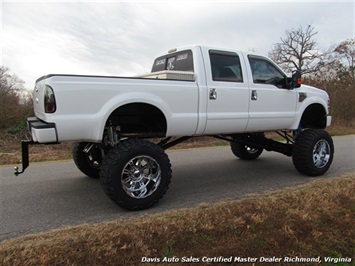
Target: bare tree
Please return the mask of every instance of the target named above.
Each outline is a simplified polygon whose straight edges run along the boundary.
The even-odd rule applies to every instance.
[[[24,81],[20,79],[14,74],[9,74],[9,68],[0,65],[0,130],[6,129],[18,124],[21,119],[26,115],[32,112],[28,105],[22,104],[20,100],[22,94],[20,93],[24,90]]]
[[[339,62],[343,67],[343,70],[344,74],[349,76],[352,84],[355,84],[355,38],[347,40],[346,40],[340,43],[334,50],[335,55]]]
[[[9,68],[1,65],[0,70],[0,98],[4,97],[10,93],[12,93],[18,91],[24,90],[24,81],[20,79],[14,74],[11,75],[9,72]]]
[[[308,25],[305,30],[301,25],[298,29],[294,29],[290,31],[286,31],[285,36],[286,37],[280,38],[281,42],[274,44],[272,51],[271,51],[268,56],[281,66],[285,71],[290,72],[295,69],[299,70],[303,74],[308,74],[316,72],[319,70],[321,61],[323,54],[319,51],[317,47],[317,43],[314,39],[314,37],[317,33],[311,25]]]

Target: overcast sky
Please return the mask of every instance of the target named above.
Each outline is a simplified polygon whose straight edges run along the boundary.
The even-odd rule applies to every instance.
[[[354,0],[342,1],[273,1],[191,1],[99,1],[63,1],[59,2],[1,1],[1,64],[10,68],[11,72],[25,81],[25,87],[32,90],[36,79],[43,75],[52,73],[110,75],[125,76],[149,72],[154,58],[159,54],[171,48],[193,44],[232,48],[238,50],[253,50],[265,55],[271,50],[273,44],[279,42],[285,31],[308,25],[313,25],[318,33],[315,37],[319,44],[319,48],[324,50],[349,38],[354,38],[355,12]]]

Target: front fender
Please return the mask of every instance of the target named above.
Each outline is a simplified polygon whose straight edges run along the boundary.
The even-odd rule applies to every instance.
[[[309,97],[307,97],[303,102],[299,102],[297,106],[297,110],[296,112],[294,121],[291,126],[291,129],[295,130],[298,129],[299,126],[303,115],[306,109],[312,105],[317,104],[317,105],[321,105],[324,109],[325,115],[329,114],[328,113],[328,105],[327,101],[324,100],[323,97],[313,96]]]

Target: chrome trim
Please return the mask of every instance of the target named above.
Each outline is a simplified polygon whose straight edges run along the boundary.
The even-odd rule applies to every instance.
[[[214,89],[210,89],[209,98],[211,100],[216,100],[217,98],[217,94],[216,89],[212,88]]]
[[[256,90],[252,90],[251,96],[251,100],[256,101],[257,99],[257,91]]]

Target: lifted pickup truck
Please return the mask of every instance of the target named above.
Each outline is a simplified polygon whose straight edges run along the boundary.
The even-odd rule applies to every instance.
[[[151,73],[130,78],[102,76],[63,75],[53,74],[37,79],[34,91],[34,106],[35,116],[27,119],[31,140],[22,142],[22,172],[16,166],[15,175],[22,173],[29,165],[28,146],[35,144],[55,144],[66,141],[77,141],[73,148],[73,158],[78,168],[86,175],[95,178],[99,178],[104,191],[110,199],[123,208],[136,210],[150,207],[159,201],[167,191],[172,175],[171,165],[165,150],[192,137],[206,135],[229,141],[234,155],[243,160],[256,160],[264,150],[278,152],[292,157],[295,167],[300,173],[311,176],[323,175],[332,164],[334,148],[330,135],[323,129],[330,125],[331,119],[328,115],[329,107],[329,98],[326,92],[309,86],[301,85],[301,76],[299,71],[295,71],[292,77],[288,77],[276,64],[269,59],[255,53],[198,46],[171,50],[154,61]],[[264,132],[275,131],[285,140],[280,142],[265,137]],[[154,138],[155,142],[146,140]]]

